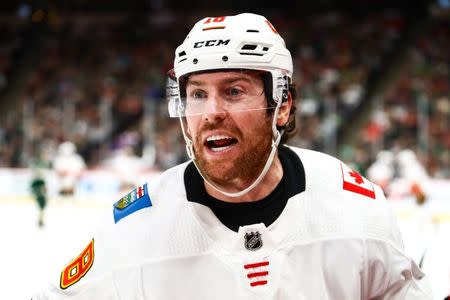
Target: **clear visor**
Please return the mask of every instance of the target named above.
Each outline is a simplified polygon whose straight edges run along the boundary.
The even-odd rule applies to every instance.
[[[166,96],[169,102],[169,113],[170,117],[181,117],[228,112],[232,113],[237,112],[260,110],[274,109],[277,104],[266,100],[262,71],[248,70],[232,70],[230,71],[220,71],[196,73],[189,75],[178,80],[173,76],[173,72],[169,72],[167,81]]]

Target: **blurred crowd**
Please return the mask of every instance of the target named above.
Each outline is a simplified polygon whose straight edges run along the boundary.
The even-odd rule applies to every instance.
[[[400,73],[390,85],[380,100],[378,107],[374,112],[370,121],[363,131],[360,139],[367,144],[365,153],[369,153],[373,156],[380,150],[388,150],[394,154],[398,153],[403,149],[413,149],[418,160],[424,165],[430,176],[438,178],[450,178],[450,76],[449,72],[450,64],[450,28],[447,23],[432,22],[419,31],[412,44],[408,49],[407,56]]]
[[[23,28],[26,22],[23,22],[23,20],[14,17],[12,18],[7,18],[0,20],[0,86],[0,92],[5,88],[8,83],[9,77],[13,67],[13,62],[15,53],[20,50],[21,47],[23,47]]]
[[[164,96],[166,72],[172,67],[174,49],[182,40],[187,30],[198,17],[171,13],[162,13],[153,17],[114,15],[100,16],[78,15],[53,20],[39,38],[39,49],[28,50],[26,55],[36,55],[38,64],[32,66],[23,91],[0,127],[0,167],[27,167],[35,159],[51,161],[57,151],[59,144],[65,141],[73,142],[89,168],[104,167],[123,156],[140,158],[145,168],[165,169],[186,159],[183,140],[176,119],[168,118]],[[386,56],[395,50],[396,43],[405,31],[406,21],[400,13],[390,11],[357,17],[337,12],[303,18],[273,16],[272,21],[285,40],[294,57],[294,82],[298,90],[297,133],[289,144],[341,155],[343,159],[350,160],[362,170],[375,160],[376,150],[399,148],[411,148],[415,150],[431,174],[448,178],[450,159],[450,115],[448,70],[449,66],[449,34],[446,25],[433,24],[419,34],[409,52],[406,67],[383,96],[381,108],[377,110],[361,137],[362,143],[355,148],[338,147],[337,132],[365,98],[367,87],[373,75],[381,70]],[[0,42],[0,91],[7,82],[7,72],[13,66],[7,50],[11,46],[11,39],[1,36]],[[12,22],[3,26],[13,37],[20,26]]]
[[[2,165],[15,167],[27,165],[34,157],[39,156],[45,160],[50,160],[57,150],[58,144],[65,141],[73,142],[90,167],[96,167],[104,160],[117,153],[124,147],[132,147],[134,152],[142,154],[144,137],[142,122],[146,108],[149,114],[158,114],[164,95],[165,73],[171,66],[173,49],[161,31],[157,32],[148,24],[139,25],[139,21],[113,15],[105,18],[83,16],[55,22],[42,37],[39,52],[29,54],[39,56],[38,63],[33,69],[27,81],[26,87],[10,115],[3,129],[4,146],[0,156]],[[157,136],[171,125],[167,122],[163,122],[149,129],[159,131],[151,135]],[[160,121],[158,115],[154,122]]]
[[[292,24],[290,28],[297,28],[301,30],[291,30],[288,36],[290,47],[294,52],[295,83],[300,93],[298,117],[298,133],[291,143],[301,147],[332,153],[336,153],[337,141],[337,130],[355,111],[364,97],[369,78],[380,70],[385,56],[393,50],[395,43],[404,31],[405,23],[404,17],[400,14],[389,11],[382,13],[376,13],[357,18],[342,14],[333,13],[307,18]]]
[[[26,22],[19,18],[14,17],[8,17],[0,19],[0,96],[9,84],[12,71],[15,66],[14,64],[17,54],[24,48],[24,27],[26,27]],[[0,165],[5,166],[18,163],[18,159],[15,158],[13,152],[19,150],[20,146],[18,141],[20,134],[20,129],[16,128],[17,123],[12,121],[6,122],[6,120],[2,120],[0,124]]]

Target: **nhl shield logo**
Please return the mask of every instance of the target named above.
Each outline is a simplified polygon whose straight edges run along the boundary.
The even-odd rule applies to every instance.
[[[245,233],[244,240],[244,245],[246,249],[251,251],[255,251],[259,249],[263,246],[263,242],[261,236],[261,234],[257,231],[255,232]]]

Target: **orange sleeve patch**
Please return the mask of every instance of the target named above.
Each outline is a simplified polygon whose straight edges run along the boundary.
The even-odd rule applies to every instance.
[[[94,240],[93,238],[87,246],[78,257],[73,260],[65,267],[61,273],[60,282],[60,289],[66,289],[71,286],[77,282],[85,275],[86,275],[89,270],[92,266],[94,261]]]

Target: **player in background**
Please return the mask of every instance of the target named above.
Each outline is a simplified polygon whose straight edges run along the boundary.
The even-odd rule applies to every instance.
[[[412,150],[408,149],[403,149],[398,153],[396,157],[398,165],[398,173],[399,178],[405,180],[405,184],[409,193],[414,196],[418,205],[422,205],[426,202],[429,177],[423,165],[418,161],[416,154]]]
[[[38,226],[43,227],[44,225],[45,209],[47,205],[47,191],[45,175],[46,171],[49,167],[43,160],[38,160],[31,165],[32,174],[32,178],[30,186],[32,195],[37,204],[39,209],[38,220]]]
[[[337,159],[319,152],[286,146],[286,142],[295,129],[295,88],[292,84],[293,68],[292,57],[282,37],[265,17],[253,14],[240,14],[235,16],[207,17],[196,23],[184,41],[175,51],[174,68],[169,74],[167,89],[170,116],[178,118],[191,160],[168,170],[133,190],[114,204],[111,217],[100,232],[90,239],[83,251],[56,276],[52,286],[32,299],[263,299],[337,299],[341,300],[370,299],[433,299],[424,272],[404,253],[402,241],[395,219],[381,189]]]
[[[140,177],[136,175],[143,172],[147,167],[147,165],[143,159],[135,154],[134,148],[130,145],[125,145],[118,149],[114,152],[112,157],[102,162],[103,167],[117,174],[120,179],[120,192],[126,192],[139,184]]]
[[[394,163],[395,157],[392,151],[387,150],[383,150],[378,153],[375,161],[367,170],[367,176],[369,180],[378,185],[382,188],[385,193],[389,190],[389,184],[394,177],[395,172],[394,167]]]
[[[429,177],[425,169],[418,159],[413,151],[409,149],[403,149],[396,153],[390,150],[383,150],[379,152],[375,161],[367,170],[367,175],[368,179],[377,184],[392,198],[406,198],[412,196],[420,207],[426,202],[428,191]]]
[[[83,159],[76,151],[76,146],[72,142],[66,141],[58,146],[57,154],[52,162],[53,168],[57,175],[59,183],[59,194],[64,197],[69,197],[73,196],[75,191],[76,185],[82,173],[86,167],[85,163]]]

